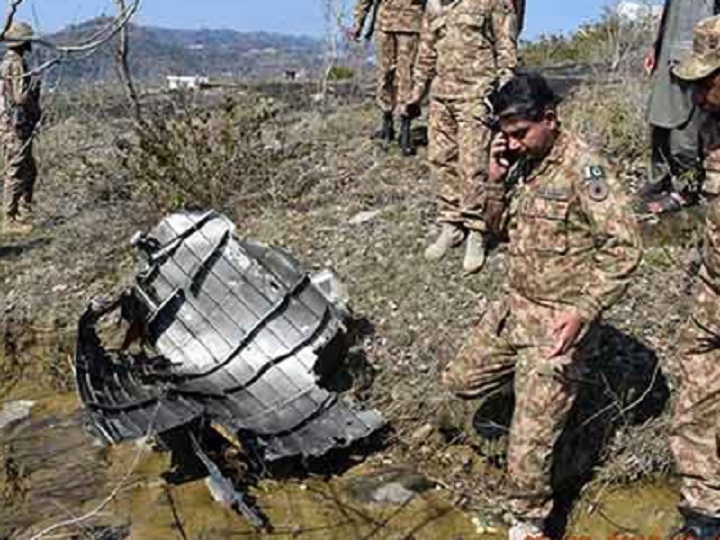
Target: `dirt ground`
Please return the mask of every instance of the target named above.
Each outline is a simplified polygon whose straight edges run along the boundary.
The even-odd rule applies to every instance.
[[[463,277],[460,250],[436,265],[423,260],[424,245],[434,236],[434,187],[425,164],[425,147],[413,158],[402,158],[397,148],[381,146],[368,138],[378,117],[372,104],[352,101],[321,108],[309,100],[290,104],[282,95],[273,99],[279,111],[262,129],[265,147],[282,144],[281,159],[266,161],[278,185],[268,186],[275,194],[262,201],[224,200],[217,205],[236,221],[240,234],[287,248],[311,270],[331,268],[348,288],[354,315],[356,396],[382,411],[393,429],[381,450],[374,452],[366,466],[409,465],[436,486],[443,507],[462,516],[448,525],[450,532],[429,532],[417,524],[383,534],[382,519],[351,538],[475,538],[491,530],[501,511],[505,481],[502,471],[504,439],[502,427],[494,441],[463,437],[461,433],[439,433],[435,422],[444,399],[437,376],[461,345],[464,337],[503,286],[505,255],[500,245],[480,276]],[[76,426],[71,367],[75,322],[93,296],[114,296],[131,281],[134,261],[129,241],[135,231],[148,229],[159,217],[159,210],[133,194],[134,187],[116,159],[117,142],[130,127],[121,117],[102,123],[79,113],[60,116],[42,132],[38,153],[42,172],[37,197],[37,229],[28,239],[0,238],[0,307],[3,321],[0,348],[0,400],[5,404],[25,399],[39,402],[24,430],[55,418],[61,425]],[[578,405],[559,454],[556,475],[560,493],[558,524],[570,521],[569,531],[599,530],[597,537],[615,532],[655,533],[646,529],[648,507],[657,506],[654,523],[672,524],[675,490],[667,481],[670,463],[663,437],[673,378],[673,358],[678,332],[689,306],[698,224],[703,219],[700,212],[645,226],[647,251],[641,272],[625,298],[606,316],[604,347],[593,364],[594,375]],[[113,479],[113,453],[103,450],[77,469],[78,486],[71,496],[41,490],[43,502],[69,497],[75,512],[101,497],[106,480],[93,480],[99,475]],[[7,506],[33,510],[32,485],[22,488],[22,479],[34,473],[18,469],[11,450],[18,433],[5,433],[0,491]],[[27,518],[13,528],[0,525],[0,537],[26,538],[32,525],[47,521]],[[197,538],[229,537],[193,527],[178,537]],[[114,524],[116,537],[132,537],[133,519]],[[483,418],[501,422],[507,406],[485,411]],[[623,530],[608,524],[622,507]],[[286,537],[337,537],[306,534],[302,527]],[[637,171],[638,163],[620,163],[630,177]],[[96,530],[82,530],[75,538],[100,537]],[[139,508],[125,505],[123,516],[139,515]],[[93,447],[76,433],[78,448]]]

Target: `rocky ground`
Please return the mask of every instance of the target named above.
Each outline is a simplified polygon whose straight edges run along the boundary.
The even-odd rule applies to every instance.
[[[241,234],[287,248],[311,269],[332,268],[346,284],[354,312],[353,334],[357,340],[351,362],[356,396],[384,412],[393,432],[360,464],[331,479],[314,471],[265,480],[258,488],[258,502],[279,525],[276,536],[292,538],[473,538],[497,532],[504,491],[502,427],[494,441],[438,430],[435,421],[444,398],[437,375],[457,351],[466,334],[503,287],[504,247],[497,249],[481,276],[463,277],[460,250],[437,265],[425,262],[421,253],[434,233],[434,187],[425,164],[425,148],[410,160],[368,138],[377,118],[371,103],[347,101],[322,108],[308,100],[283,101],[283,96],[274,99],[272,119],[262,125],[259,140],[268,156],[266,197],[227,197],[216,204],[236,221]],[[205,538],[258,537],[227,511],[213,507],[201,483],[170,486],[159,475],[170,466],[166,455],[130,445],[119,449],[100,449],[83,434],[71,371],[75,322],[90,298],[117,294],[131,279],[134,260],[128,241],[136,230],[149,228],[161,213],[128,178],[116,151],[130,124],[117,116],[106,121],[75,112],[57,116],[38,141],[42,171],[37,200],[38,227],[29,238],[0,238],[0,305],[3,313],[0,356],[0,482],[0,538],[38,538],[44,526],[88,516],[61,531],[73,538]],[[671,389],[676,337],[689,305],[699,213],[684,215],[660,224],[644,224],[648,249],[638,280],[606,320],[605,343],[564,440],[556,468],[559,527],[569,520],[568,532],[600,538],[617,531],[649,536],[667,529],[677,518],[672,509],[676,495],[666,476],[670,466],[664,440],[666,410]],[[501,422],[508,409],[500,404],[479,416]],[[636,162],[622,162],[627,178],[637,178]],[[582,107],[569,99],[566,108]]]

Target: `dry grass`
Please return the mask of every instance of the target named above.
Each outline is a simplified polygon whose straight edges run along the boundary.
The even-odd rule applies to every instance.
[[[462,278],[459,253],[434,266],[424,262],[421,252],[434,231],[434,187],[428,175],[423,148],[417,159],[403,159],[395,148],[386,150],[367,139],[378,117],[372,104],[350,104],[323,111],[288,106],[282,99],[219,97],[203,102],[159,102],[152,132],[141,138],[124,119],[105,112],[110,120],[101,126],[78,113],[58,115],[41,140],[44,179],[39,191],[40,229],[31,240],[4,246],[0,266],[5,306],[26,320],[40,319],[50,311],[69,329],[86,302],[95,295],[113,295],[132,277],[133,257],[126,243],[136,229],[149,227],[163,210],[185,205],[213,206],[232,213],[242,234],[288,248],[311,268],[332,267],[347,284],[357,319],[358,352],[373,371],[374,383],[361,394],[386,415],[396,431],[387,452],[394,460],[411,462],[456,493],[458,502],[473,507],[495,507],[506,481],[502,473],[503,441],[474,451],[467,445],[454,445],[426,430],[444,399],[437,378],[487,304],[498,295],[503,281],[505,258],[501,249],[478,278]],[[655,355],[664,363],[672,358],[677,329],[690,303],[682,266],[687,262],[682,250],[673,251],[674,260],[667,264],[661,248],[652,248],[638,280],[622,303],[609,314],[610,343],[602,352],[595,383],[587,393],[568,441],[570,456],[584,449],[583,440],[594,439],[609,442],[596,476],[599,482],[632,480],[667,470],[669,461],[662,438],[667,424],[652,406],[664,400],[655,388],[638,402],[650,385]],[[636,169],[644,154],[644,129],[638,104],[642,83],[637,81],[629,86],[580,87],[564,102],[565,125],[604,146],[629,170]],[[353,224],[350,218],[367,209],[380,213],[367,223]],[[582,465],[596,467],[590,459]]]

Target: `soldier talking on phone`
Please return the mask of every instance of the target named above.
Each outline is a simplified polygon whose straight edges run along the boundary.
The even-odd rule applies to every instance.
[[[560,126],[555,95],[541,75],[529,74],[512,79],[490,98],[499,129],[491,145],[488,182],[506,184],[506,223],[510,238],[509,253],[508,291],[487,312],[453,362],[443,372],[443,384],[463,399],[485,398],[514,383],[516,401],[509,442],[508,467],[513,486],[510,539],[543,538],[545,522],[552,508],[551,466],[553,449],[575,400],[585,361],[597,347],[597,325],[604,311],[619,300],[642,257],[641,239],[628,196],[619,189],[614,169],[586,144]]]

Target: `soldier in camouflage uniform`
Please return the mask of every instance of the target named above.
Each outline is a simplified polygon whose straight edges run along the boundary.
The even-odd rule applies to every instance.
[[[459,245],[467,235],[466,252],[463,265],[466,273],[474,273],[482,268],[485,258],[485,236],[489,231],[483,217],[484,209],[487,204],[485,188],[490,131],[486,126],[487,111],[484,100],[494,87],[510,79],[517,65],[517,18],[512,0],[444,0],[436,10],[428,7],[414,76],[415,82],[411,104],[417,107],[431,82],[429,113],[429,162],[437,185],[438,221],[442,226],[438,239],[426,250],[425,257],[432,261],[442,259],[449,249]]]
[[[4,213],[6,234],[22,234],[30,232],[32,225],[32,201],[37,172],[33,151],[33,138],[36,125],[40,118],[39,95],[39,83],[27,76],[29,70],[24,58],[25,53],[31,50],[32,29],[28,24],[17,22],[12,25],[5,35],[7,50],[2,66],[2,79],[0,107],[1,115],[0,126],[4,157]]]
[[[509,233],[509,286],[498,302],[492,305],[457,356],[442,373],[443,384],[464,399],[483,398],[514,385],[516,404],[510,432],[508,466],[514,489],[510,513],[515,523],[510,538],[542,537],[544,522],[552,508],[551,471],[553,448],[562,431],[583,377],[584,361],[597,347],[597,323],[605,310],[619,300],[642,257],[641,237],[631,209],[630,199],[621,191],[613,167],[574,135],[562,129],[556,113],[557,98],[540,75],[519,75],[491,97],[501,131],[491,145],[488,181],[507,185],[506,223]]]
[[[370,10],[378,3],[376,42],[377,60],[379,73],[377,99],[383,114],[383,123],[377,138],[390,141],[395,138],[394,124],[394,112],[396,108],[401,111],[401,121],[400,144],[404,155],[412,155],[414,151],[411,140],[411,117],[404,113],[412,88],[412,72],[417,53],[419,37],[426,0],[358,0],[356,5],[354,35],[355,40],[361,39],[362,30]]]
[[[676,401],[671,434],[671,445],[676,461],[676,468],[682,480],[681,492],[682,496],[681,509],[686,521],[685,526],[678,534],[678,538],[703,540],[720,538],[720,199],[715,193],[708,206],[703,262],[692,314],[682,334],[680,350],[679,394]],[[693,56],[673,69],[679,79],[695,83],[694,101],[709,114],[709,119],[701,130],[701,142],[705,157],[704,166],[708,182],[720,186],[720,17],[716,16],[704,20],[697,25],[695,31]]]

